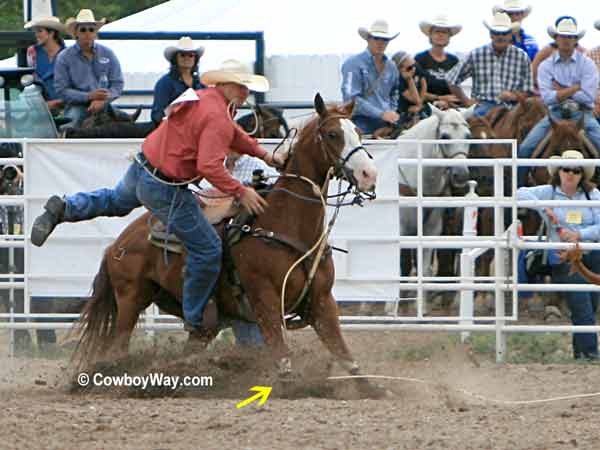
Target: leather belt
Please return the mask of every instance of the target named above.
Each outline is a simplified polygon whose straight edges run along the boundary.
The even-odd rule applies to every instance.
[[[136,161],[142,166],[146,168],[156,177],[166,182],[174,183],[178,181],[165,175],[152,165],[142,152],[139,152],[136,156]]]

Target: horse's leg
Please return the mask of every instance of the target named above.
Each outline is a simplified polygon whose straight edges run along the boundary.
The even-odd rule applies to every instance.
[[[129,344],[133,330],[138,320],[141,313],[150,305],[152,297],[152,288],[150,284],[142,281],[139,284],[131,283],[124,287],[115,287],[115,294],[117,305],[117,314],[115,332],[115,338],[111,346],[110,351],[117,359],[122,358],[127,356],[129,351]]]
[[[338,363],[352,376],[360,376],[360,370],[359,366],[352,356],[350,351],[341,333],[341,329],[335,299],[330,291],[323,295],[313,298],[310,311],[309,322],[313,327],[318,336],[322,342],[335,358]],[[386,391],[380,387],[371,385],[366,378],[353,378],[359,392],[366,397],[382,397],[386,395]]]
[[[494,211],[490,208],[480,208],[478,219],[478,236],[494,236]],[[490,276],[491,272],[491,264],[493,260],[493,249],[489,249],[479,257],[475,265],[475,272],[476,276]],[[484,315],[489,313],[493,306],[494,300],[491,292],[478,292],[475,297],[475,312]]]
[[[423,236],[440,236],[442,232],[443,218],[443,210],[439,208],[429,209],[429,213],[426,221],[424,222],[423,231]],[[424,277],[429,277],[433,275],[433,257],[434,249],[430,248],[423,248],[422,262],[423,266],[422,273]],[[423,301],[423,314],[429,314],[433,309],[433,300],[438,296],[438,292],[432,292],[424,296]]]

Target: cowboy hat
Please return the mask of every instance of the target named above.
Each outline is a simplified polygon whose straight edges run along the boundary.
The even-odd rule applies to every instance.
[[[420,29],[425,35],[430,36],[432,28],[439,28],[448,30],[451,37],[459,33],[462,29],[462,25],[454,24],[450,24],[447,15],[439,14],[430,21],[421,21],[419,24]]]
[[[202,83],[209,86],[224,83],[234,83],[246,86],[249,90],[257,92],[267,92],[270,88],[268,79],[261,75],[256,75],[244,64],[236,60],[231,59],[223,62],[220,69],[205,72],[200,79]]]
[[[358,28],[358,33],[364,40],[368,40],[370,37],[391,40],[397,37],[400,33],[392,34],[389,31],[389,27],[388,23],[384,20],[378,19],[373,22],[368,29],[363,27]]]
[[[513,31],[519,28],[519,23],[513,23],[507,13],[501,12],[496,12],[493,17],[491,22],[483,21],[484,26],[489,30],[494,33],[505,33]]]
[[[582,153],[576,150],[565,150],[561,156],[553,156],[549,159],[584,159]],[[584,179],[589,180],[594,176],[595,166],[584,166],[583,169],[584,175]],[[548,166],[547,169],[551,177],[553,177],[560,167],[558,166]]]
[[[531,13],[532,7],[531,5],[525,5],[519,0],[505,0],[503,5],[498,5],[494,6],[492,10],[493,14],[498,12],[509,13],[519,13],[519,12],[523,13],[523,18],[525,18]]]
[[[198,60],[204,53],[206,49],[202,46],[194,47],[194,44],[191,38],[187,36],[179,38],[177,45],[165,48],[164,52],[164,57],[170,62],[175,54],[178,52],[196,52]]]
[[[23,28],[28,29],[38,27],[49,29],[52,29],[64,34],[67,32],[67,27],[59,21],[61,20],[54,16],[48,16],[46,17],[41,17],[30,21],[25,24]]]
[[[94,24],[99,30],[106,22],[106,18],[102,18],[101,20],[97,21],[94,16],[93,12],[89,9],[81,9],[75,18],[72,17],[66,20],[66,25],[70,34],[73,36],[76,29],[79,24]]]
[[[579,40],[585,35],[586,31],[584,30],[578,30],[578,25],[576,19],[570,16],[566,16],[561,18],[556,22],[554,26],[550,26],[546,29],[548,33],[552,39],[555,39],[557,35],[574,36]]]

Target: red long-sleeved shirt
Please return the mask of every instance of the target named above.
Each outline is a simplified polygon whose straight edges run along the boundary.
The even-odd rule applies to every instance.
[[[266,151],[260,147],[256,140],[245,133],[229,116],[227,99],[216,87],[196,91],[199,100],[187,101],[174,105],[173,110],[166,120],[162,121],[159,127],[147,137],[142,146],[143,153],[150,163],[166,176],[179,180],[186,180],[200,176],[206,179],[220,191],[240,197],[245,188],[242,184],[231,176],[224,166],[224,160],[231,150],[244,154],[264,158]]]

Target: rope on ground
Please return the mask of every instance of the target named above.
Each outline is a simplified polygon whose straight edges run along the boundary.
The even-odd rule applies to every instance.
[[[527,400],[518,401],[494,399],[459,388],[449,388],[451,389],[471,397],[487,402],[513,406],[520,405],[527,405],[540,404],[568,400],[583,399],[585,398],[600,397],[600,392],[581,394],[577,394],[565,396],[553,397],[543,399]],[[349,375],[347,376],[338,376],[328,377],[327,380],[335,381],[349,379],[381,379],[399,381],[403,381],[415,383],[424,384],[440,387],[443,386],[438,383],[434,383],[421,379],[380,375]]]

